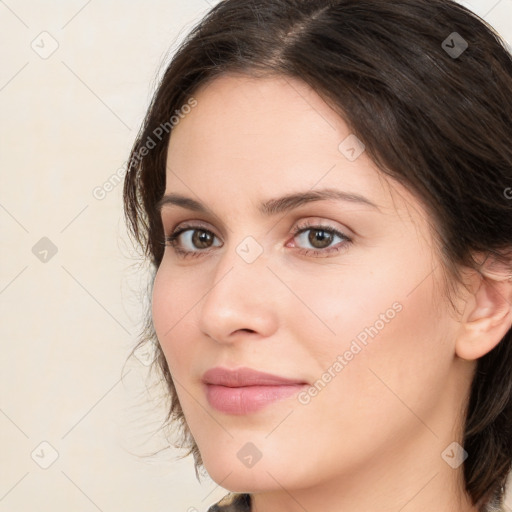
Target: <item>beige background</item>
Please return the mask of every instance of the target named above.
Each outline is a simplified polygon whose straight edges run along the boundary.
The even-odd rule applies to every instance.
[[[9,0],[0,3],[0,31],[2,42],[0,74],[0,220],[1,224],[0,311],[2,353],[0,372],[0,512],[57,511],[72,510],[76,512],[204,511],[226,492],[207,478],[201,485],[196,481],[191,459],[176,461],[177,452],[167,450],[152,458],[141,457],[167,443],[155,434],[164,409],[149,401],[159,393],[145,390],[149,380],[143,354],[123,365],[136,337],[143,300],[139,292],[146,276],[135,266],[136,256],[127,241],[121,209],[121,186],[104,186],[124,164],[164,62],[187,31],[215,3],[204,0],[154,0],[143,2],[84,0],[44,2]],[[512,43],[512,0],[466,1]]]

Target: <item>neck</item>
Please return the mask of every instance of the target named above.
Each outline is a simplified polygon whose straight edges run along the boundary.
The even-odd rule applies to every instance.
[[[252,512],[362,512],[424,512],[429,509],[438,512],[479,512],[478,506],[472,504],[470,497],[464,490],[463,463],[454,469],[441,455],[457,438],[458,427],[447,428],[447,418],[451,417],[448,425],[457,423],[452,404],[452,411],[442,402],[426,423],[420,424],[415,434],[408,437],[397,436],[389,440],[384,451],[360,462],[358,467],[351,466],[337,474],[329,481],[321,481],[308,488],[278,488],[269,492],[253,493],[252,498]]]
[[[436,452],[431,458],[420,458],[412,449],[404,456],[403,451],[398,458],[371,462],[366,471],[356,471],[349,475],[341,475],[334,481],[328,482],[306,489],[286,489],[252,494],[252,512],[362,512],[424,512],[429,509],[438,512],[479,512],[478,506],[472,504],[462,485],[462,466],[457,470],[452,469]]]

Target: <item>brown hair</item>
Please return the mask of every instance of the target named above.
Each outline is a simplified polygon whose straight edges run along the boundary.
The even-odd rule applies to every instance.
[[[338,112],[365,145],[367,153],[382,171],[404,185],[428,206],[445,268],[457,279],[463,266],[479,270],[473,256],[476,252],[494,256],[510,269],[511,262],[504,255],[512,246],[512,200],[505,192],[512,184],[512,59],[500,37],[478,16],[449,0],[227,0],[216,5],[185,39],[165,71],[133,147],[124,186],[125,211],[130,230],[154,270],[158,268],[164,251],[161,218],[154,207],[165,191],[165,166],[173,116],[178,121],[183,108],[198,89],[224,72],[240,72],[252,76],[282,75],[302,79]],[[478,361],[465,416],[464,447],[469,454],[463,466],[466,490],[482,512],[501,504],[512,457],[512,329],[498,345]],[[163,352],[159,346],[149,314],[138,346],[150,339],[158,350],[154,364],[166,383],[170,402],[166,421],[181,426],[184,444],[194,456],[196,470],[202,466],[201,456],[187,426]]]

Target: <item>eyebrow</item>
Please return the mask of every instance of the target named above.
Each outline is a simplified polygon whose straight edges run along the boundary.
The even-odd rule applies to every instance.
[[[266,216],[276,215],[286,211],[292,210],[308,203],[325,200],[335,200],[360,204],[373,208],[380,211],[380,208],[374,203],[365,197],[358,194],[327,188],[328,189],[313,190],[290,194],[277,198],[270,199],[261,203],[258,208],[260,213]],[[191,198],[175,193],[171,193],[163,196],[156,204],[156,209],[159,213],[164,206],[174,205],[194,211],[204,213],[212,213],[208,208],[201,203]]]

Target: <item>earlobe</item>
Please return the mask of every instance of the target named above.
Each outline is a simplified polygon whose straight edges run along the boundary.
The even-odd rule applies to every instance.
[[[512,279],[507,276],[499,278],[495,273],[485,276],[475,273],[476,289],[467,300],[466,307],[461,319],[461,327],[455,346],[457,356],[466,360],[475,360],[483,356],[495,348],[511,328],[512,324]]]

